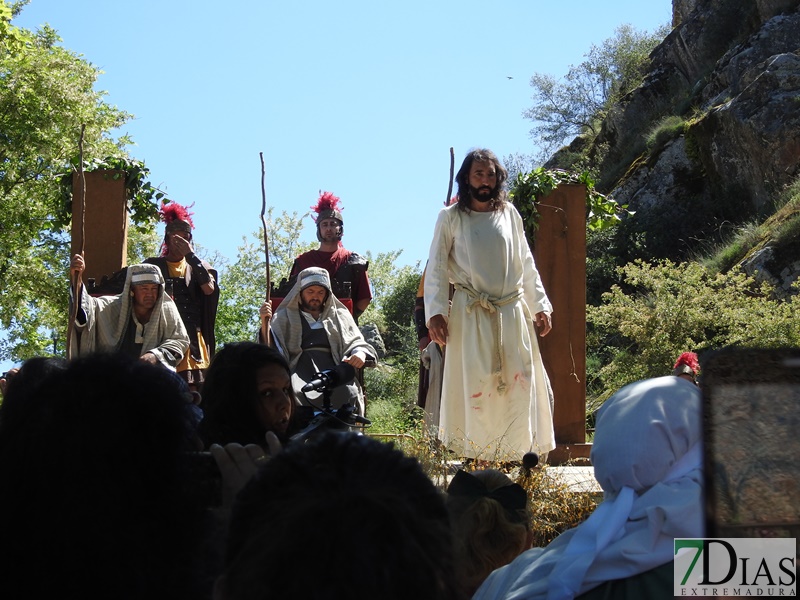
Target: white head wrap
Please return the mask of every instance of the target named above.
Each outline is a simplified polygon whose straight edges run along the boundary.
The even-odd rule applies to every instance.
[[[571,599],[607,581],[626,578],[665,564],[673,560],[673,537],[703,537],[701,414],[701,394],[697,386],[683,379],[667,376],[629,384],[608,399],[599,412],[591,457],[597,479],[605,492],[605,499],[584,523],[562,534],[546,547],[528,550],[510,564],[492,573],[474,596],[474,600],[503,599]]]

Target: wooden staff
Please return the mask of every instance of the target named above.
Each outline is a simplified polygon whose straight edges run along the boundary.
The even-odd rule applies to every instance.
[[[85,217],[86,185],[83,160],[83,149],[85,129],[85,124],[81,124],[79,143],[79,174],[81,185],[80,220],[80,250],[79,254],[84,258],[85,248]],[[72,354],[71,339],[77,317],[77,313],[80,307],[80,299],[82,284],[82,280],[81,275],[70,273],[73,306],[70,312],[67,332],[66,345],[66,353],[67,359],[73,358]]]
[[[445,207],[449,206],[452,195],[454,176],[454,164],[455,166],[454,157],[454,148],[450,146],[450,175],[448,191],[446,200],[444,204]]]
[[[263,155],[263,151],[259,153],[261,164],[261,182],[262,200],[261,217],[264,241],[265,259],[266,292],[265,294],[266,302],[271,302],[271,296],[270,262],[267,225],[265,217],[266,205],[265,180],[265,165]],[[261,318],[261,329],[262,339],[267,345],[271,344],[271,337],[269,320]]]

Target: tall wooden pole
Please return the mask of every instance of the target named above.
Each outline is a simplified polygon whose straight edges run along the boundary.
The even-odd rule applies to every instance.
[[[263,151],[259,153],[261,164],[261,183],[262,199],[261,218],[263,233],[265,257],[265,267],[266,289],[265,298],[267,303],[271,301],[271,292],[270,261],[267,225],[265,216],[266,208],[265,177],[265,165],[263,155]],[[270,324],[268,320],[262,318],[261,327],[263,341],[268,345],[271,345]]]
[[[83,150],[85,130],[85,124],[81,124],[79,143],[79,173],[81,184],[80,219],[80,255],[83,257],[85,253],[85,215],[86,193],[86,185],[84,167]],[[74,330],[77,313],[80,307],[80,300],[82,285],[81,275],[70,273],[73,304],[69,318],[66,342],[66,355],[69,360],[73,357],[73,349],[71,344],[72,334]]]

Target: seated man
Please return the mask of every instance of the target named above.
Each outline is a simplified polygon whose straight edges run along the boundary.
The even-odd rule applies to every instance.
[[[128,266],[123,292],[117,296],[91,297],[82,286],[71,347],[77,351],[76,355],[84,355],[96,351],[119,352],[139,358],[152,364],[160,364],[174,371],[189,346],[189,338],[179,313],[173,301],[164,294],[164,281],[158,266],[146,264]],[[71,260],[70,271],[80,277],[85,268],[83,256],[75,255]]]
[[[278,308],[273,318],[270,302],[266,302],[261,308],[262,328],[271,317],[271,341],[287,358],[292,374],[293,387],[296,395],[304,404],[312,403],[318,406],[322,403],[320,392],[302,392],[303,386],[312,380],[317,373],[335,368],[341,363],[348,363],[355,368],[362,368],[368,361],[375,362],[378,353],[365,341],[349,311],[332,293],[329,274],[324,268],[312,267],[299,272],[297,281]],[[353,404],[359,414],[364,415],[364,401],[362,391],[354,381],[344,386],[335,387],[332,391],[331,408],[338,408],[347,403]]]

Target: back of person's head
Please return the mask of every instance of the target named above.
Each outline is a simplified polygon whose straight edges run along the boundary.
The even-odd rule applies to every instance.
[[[632,383],[620,389],[606,401],[597,413],[595,435],[591,452],[591,459],[597,480],[605,492],[615,494],[625,486],[641,493],[661,482],[679,460],[701,441],[702,395],[697,386],[677,377],[666,376]]]
[[[207,372],[202,394],[202,404],[205,416],[200,426],[201,434],[206,445],[231,443],[250,444],[264,444],[265,429],[257,415],[258,397],[257,374],[260,368],[270,365],[278,365],[289,374],[289,367],[287,361],[279,351],[263,344],[245,341],[226,344],[214,357]]]
[[[25,414],[36,414],[32,409],[36,401],[36,393],[40,386],[52,374],[66,368],[66,361],[57,357],[34,357],[25,361],[13,377],[9,377],[7,386],[3,399],[3,408],[1,416],[13,421],[26,418]],[[3,430],[3,422],[0,418],[0,437]]]
[[[262,600],[278,598],[330,599],[448,599],[457,597],[452,556],[452,544],[444,498],[416,461],[385,443],[351,433],[326,433],[304,444],[290,446],[268,462],[240,493],[233,508],[226,554],[225,577],[218,584],[216,597],[231,600]]]
[[[50,369],[27,395],[25,410],[13,404],[0,406],[0,541],[0,594],[10,597],[109,598],[152,598],[185,596],[194,577],[189,560],[201,529],[185,474],[184,452],[188,438],[186,401],[165,369],[123,356],[101,355],[82,358],[63,367]]]
[[[448,487],[447,504],[453,529],[459,580],[470,597],[492,571],[510,562],[530,546],[530,514],[527,494],[524,489],[501,472],[494,469],[486,469],[473,472],[458,471]]]

